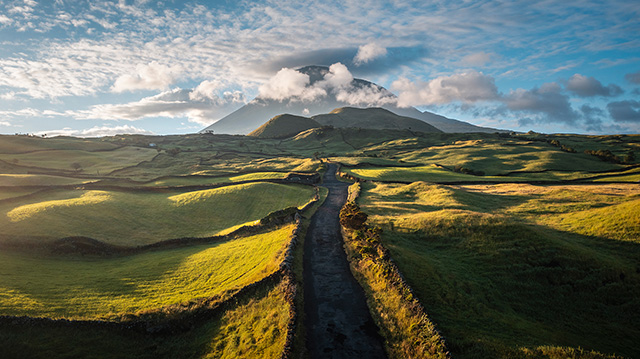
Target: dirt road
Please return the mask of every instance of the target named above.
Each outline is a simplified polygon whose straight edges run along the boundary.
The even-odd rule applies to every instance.
[[[351,273],[343,247],[338,215],[340,209],[346,201],[348,184],[340,182],[335,178],[336,166],[331,164],[325,176],[323,185],[329,189],[328,197],[312,218],[310,226],[305,240],[304,255],[305,311],[308,340],[307,345],[312,358],[386,358],[381,338],[367,308],[364,292]]]

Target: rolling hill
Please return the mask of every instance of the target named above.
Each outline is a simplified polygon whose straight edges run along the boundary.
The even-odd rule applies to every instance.
[[[292,136],[309,129],[314,128],[321,127],[321,124],[310,118],[287,114],[283,114],[274,117],[255,130],[248,134],[248,136],[263,138],[284,138]]]
[[[279,101],[258,96],[246,105],[200,131],[202,133],[212,132],[218,134],[247,134],[262,125],[265,120],[281,114],[286,113],[298,116],[308,115],[312,116],[327,113],[337,108],[348,107],[353,105],[345,101],[334,91],[328,91],[326,96],[310,101],[301,101],[300,99]],[[382,106],[385,109],[401,116],[416,118],[433,126],[444,132],[455,133],[484,132],[496,132],[496,129],[476,126],[469,123],[444,117],[427,111],[422,112],[413,107],[403,108],[394,105],[396,96],[384,88],[374,83],[361,79],[353,79],[351,87],[374,91],[381,94],[387,104]],[[329,71],[329,67],[319,66],[308,66],[296,70],[309,76],[309,85],[313,85],[318,82],[324,80]]]
[[[397,130],[407,130],[428,133],[441,133],[442,131],[422,121],[412,118],[400,116],[382,108],[373,108],[363,109],[348,107],[333,109],[330,113],[317,115],[310,118],[286,114],[276,116],[249,134],[249,136],[263,138],[284,138],[291,137],[301,132],[314,128],[329,126],[336,128],[351,128]]]
[[[324,126],[331,126],[341,128],[353,127],[357,128],[378,129],[392,129],[403,130],[407,129],[415,131],[430,133],[440,133],[442,131],[429,124],[411,117],[400,116],[388,110],[381,108],[372,108],[364,109],[349,107],[343,107],[331,111],[330,113],[313,116],[312,119]]]

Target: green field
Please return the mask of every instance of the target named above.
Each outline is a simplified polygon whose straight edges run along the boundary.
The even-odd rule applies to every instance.
[[[189,302],[194,299],[224,295],[262,278],[278,269],[284,248],[290,237],[292,226],[286,226],[271,232],[209,245],[200,245],[176,249],[171,249],[115,258],[100,259],[37,257],[25,254],[0,253],[0,312],[6,315],[23,315],[59,318],[77,318],[116,317],[121,314],[152,310],[169,305]]]
[[[251,173],[236,175],[213,177],[198,175],[178,177],[172,177],[155,180],[145,184],[145,186],[179,186],[202,185],[206,185],[222,183],[227,183],[247,181],[256,181],[268,179],[282,179],[286,177],[287,173],[285,172],[254,172],[256,173]]]
[[[167,193],[128,192],[90,190],[56,190],[39,193],[20,203],[0,202],[0,213],[1,241],[16,243],[50,241],[69,236],[83,236],[118,245],[131,246],[151,243],[174,238],[212,236],[227,228],[262,218],[271,212],[291,206],[302,206],[312,198],[314,192],[312,187],[297,185],[288,185],[258,182],[198,191]]]
[[[640,257],[638,219],[639,188],[633,185],[544,187],[519,184],[463,186],[445,186],[414,183],[409,185],[365,184],[360,203],[372,222],[384,227],[383,242],[390,249],[392,257],[417,293],[431,318],[442,332],[454,357],[471,358],[536,357],[536,348],[546,346],[554,347],[555,357],[565,357],[572,349],[580,348],[635,357],[640,353],[636,339],[640,334],[638,323],[640,310],[640,276],[636,269]],[[585,229],[584,223],[600,224]]]
[[[279,357],[284,345],[289,305],[285,299],[282,284],[272,288],[268,288],[258,291],[253,297],[240,299],[236,306],[218,314],[208,322],[199,325],[186,332],[160,335],[144,334],[131,330],[117,330],[102,328],[81,328],[65,325],[36,325],[0,322],[0,358],[19,358],[24,357],[36,359],[69,358],[167,358],[171,357],[188,358],[200,358]]]
[[[141,162],[151,160],[157,153],[157,151],[149,148],[131,147],[123,147],[110,151],[92,152],[80,150],[56,150],[40,151],[21,154],[9,154],[3,155],[3,160],[20,166],[37,167],[50,170],[72,172],[94,175],[104,175],[121,168],[136,165]]]
[[[68,177],[45,175],[19,174],[0,174],[0,187],[11,187],[34,186],[53,186],[64,185],[81,184],[91,182],[90,180]]]

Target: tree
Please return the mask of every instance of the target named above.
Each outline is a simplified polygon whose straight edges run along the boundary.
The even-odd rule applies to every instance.
[[[71,169],[72,168],[77,172],[81,171],[82,167],[82,165],[81,164],[77,162],[73,162],[71,165]]]
[[[624,159],[625,163],[634,163],[636,159],[635,156],[635,154],[633,150],[629,150],[627,154]]]

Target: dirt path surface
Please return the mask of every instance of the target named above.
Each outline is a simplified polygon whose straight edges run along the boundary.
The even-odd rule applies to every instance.
[[[304,274],[306,323],[308,339],[307,344],[311,358],[386,358],[381,338],[368,310],[363,290],[350,271],[346,255],[344,251],[339,222],[339,211],[346,201],[348,184],[340,182],[335,177],[336,165],[330,165],[325,175],[323,185],[329,189],[328,197],[312,218],[310,226],[306,236],[304,250]]]

